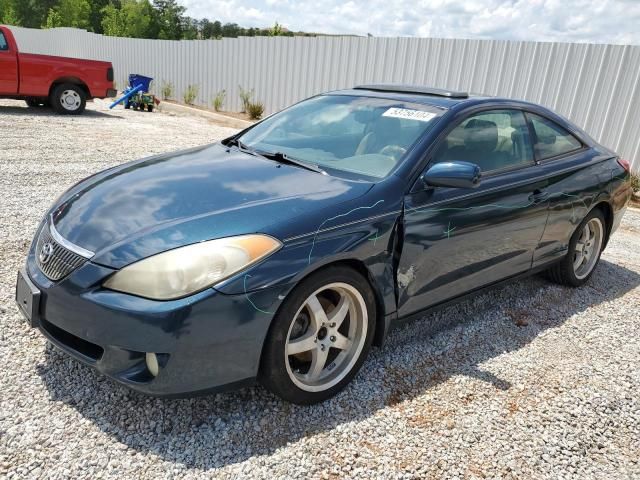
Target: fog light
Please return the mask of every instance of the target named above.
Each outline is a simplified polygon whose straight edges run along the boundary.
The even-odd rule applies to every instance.
[[[159,368],[158,359],[155,353],[149,352],[147,352],[145,358],[147,368],[151,374],[155,377],[157,376],[159,372]]]

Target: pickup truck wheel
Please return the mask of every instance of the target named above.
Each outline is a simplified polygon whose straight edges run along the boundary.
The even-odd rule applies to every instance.
[[[30,97],[25,99],[26,104],[31,108],[44,107],[48,106],[48,102],[44,99],[32,97]]]
[[[52,93],[51,104],[56,112],[62,114],[79,115],[85,110],[86,104],[86,95],[82,88],[77,85],[71,84],[61,84],[56,87]]]

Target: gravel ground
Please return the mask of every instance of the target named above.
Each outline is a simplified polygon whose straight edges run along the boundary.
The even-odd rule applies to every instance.
[[[212,141],[232,132],[197,118],[105,109],[105,104],[97,101],[86,115],[73,119],[25,109],[20,102],[4,101],[0,103],[0,184],[2,191],[0,241],[0,478],[182,478],[213,477],[292,478],[640,478],[640,325],[637,318],[640,307],[640,210],[629,210],[590,283],[581,289],[561,288],[535,276],[463,303],[396,331],[383,349],[375,349],[355,382],[335,399],[312,408],[284,404],[258,386],[233,393],[183,400],[156,400],[126,390],[51,348],[39,333],[28,329],[13,303],[15,274],[23,261],[38,220],[58,194],[86,175],[132,158]]]

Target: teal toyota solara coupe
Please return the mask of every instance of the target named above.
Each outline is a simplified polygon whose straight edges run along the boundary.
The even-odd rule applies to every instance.
[[[16,286],[16,301],[32,326],[57,347],[113,379],[136,390],[152,395],[180,396],[245,386],[257,381],[288,401],[305,404],[326,400],[345,387],[357,373],[373,344],[382,345],[389,330],[400,322],[502,282],[541,271],[559,283],[579,288],[596,271],[601,252],[620,223],[631,194],[629,163],[556,114],[532,103],[429,88],[399,85],[367,85],[315,96],[273,115],[222,142],[131,162],[93,175],[64,192],[42,219]]]

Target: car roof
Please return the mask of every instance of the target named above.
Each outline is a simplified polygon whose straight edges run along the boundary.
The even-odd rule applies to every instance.
[[[335,95],[356,96],[387,99],[427,105],[446,111],[458,106],[462,108],[478,105],[485,105],[489,107],[495,104],[496,108],[510,108],[517,106],[549,118],[581,139],[584,143],[591,145],[598,143],[582,129],[569,120],[544,106],[531,102],[503,97],[498,97],[482,94],[474,94],[458,91],[453,91],[422,86],[399,84],[374,84],[358,86],[348,89],[326,92],[325,95]]]
[[[465,92],[434,88],[424,86],[400,84],[373,84],[359,86],[349,89],[328,92],[328,94],[335,95],[364,96],[375,98],[382,98],[428,105],[434,106],[443,109],[448,109],[460,103],[477,103],[483,100],[493,99],[497,100],[499,99],[485,95],[469,94]]]

